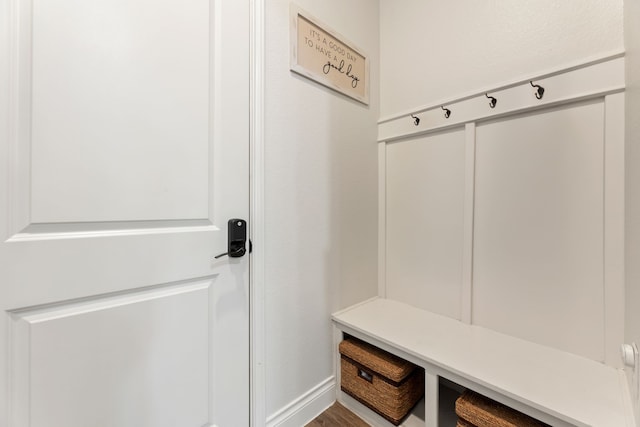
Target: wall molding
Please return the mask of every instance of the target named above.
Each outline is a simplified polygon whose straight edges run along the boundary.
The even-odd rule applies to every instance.
[[[336,381],[335,376],[331,376],[317,385],[313,388],[272,415],[267,420],[266,427],[298,427],[306,424],[317,416],[335,402],[336,398]]]
[[[378,297],[386,298],[386,248],[387,244],[386,239],[386,190],[386,173],[381,173],[381,171],[386,171],[386,144],[379,144],[378,147],[378,231]]]
[[[417,113],[421,113],[434,108],[440,108],[441,105],[455,103],[477,97],[484,97],[484,93],[511,88],[517,86],[528,84],[529,80],[537,80],[544,79],[575,70],[615,59],[625,57],[625,50],[616,50],[607,54],[589,57],[582,60],[573,62],[563,66],[550,68],[532,75],[522,75],[500,85],[493,85],[483,89],[451,98],[443,99],[437,102],[422,105],[412,109],[388,115],[379,119],[378,122],[380,124]]]
[[[463,125],[467,123],[489,120],[524,112],[566,104],[622,92],[625,87],[625,67],[623,54],[618,54],[613,56],[557,71],[544,77],[531,77],[510,85],[493,88],[468,97],[453,99],[428,108],[411,112],[420,119],[419,125],[415,125],[410,113],[379,121],[378,130],[378,142],[386,142],[429,133]],[[534,88],[530,85],[529,80],[545,88],[544,96],[540,99],[536,98]],[[494,108],[490,108],[489,101],[485,96],[485,92],[499,100]],[[451,114],[447,119],[443,113],[442,106],[450,110]]]
[[[10,160],[8,164],[8,228],[7,238],[18,233],[29,225],[31,221],[31,162],[32,140],[31,129],[32,107],[32,58],[33,50],[32,35],[32,2],[21,2],[13,0],[8,3],[9,55],[7,62],[9,74],[8,125],[8,153]]]
[[[265,271],[265,189],[264,185],[265,163],[264,153],[265,149],[264,105],[265,89],[265,9],[264,0],[250,0],[250,148],[250,207],[249,234],[253,250],[250,256],[250,396],[250,426],[255,427],[264,427],[266,420],[266,375],[265,371],[266,351],[266,325],[265,288],[266,284]]]
[[[605,119],[604,212],[604,275],[605,293],[604,297],[605,351],[605,364],[618,368],[624,368],[619,351],[620,345],[624,342],[625,268],[625,93],[619,93],[605,97]]]
[[[472,324],[472,297],[473,275],[473,244],[474,222],[475,182],[475,163],[476,141],[476,127],[475,123],[468,123],[465,127],[465,172],[463,226],[463,239],[464,241],[462,259],[461,307],[461,322],[468,324]]]
[[[400,145],[417,137],[429,136],[455,130],[465,130],[465,179],[463,225],[463,252],[461,256],[461,322],[473,324],[474,266],[474,242],[476,191],[475,187],[476,171],[475,146],[477,125],[495,120],[514,119],[527,115],[578,106],[584,103],[602,102],[604,114],[603,216],[604,223],[603,248],[603,336],[597,338],[602,343],[603,355],[596,360],[614,368],[622,367],[618,348],[624,340],[624,280],[625,215],[624,211],[625,165],[624,141],[625,59],[622,55],[574,67],[556,73],[545,80],[532,80],[546,89],[542,99],[535,98],[535,89],[529,84],[510,87],[501,91],[487,91],[499,101],[493,110],[484,94],[445,105],[453,112],[447,120],[440,106],[421,113],[415,113],[420,119],[418,126],[409,115],[379,124],[379,212],[379,296],[384,298],[390,289],[386,279],[387,243],[386,199],[390,195],[387,186],[387,144]]]

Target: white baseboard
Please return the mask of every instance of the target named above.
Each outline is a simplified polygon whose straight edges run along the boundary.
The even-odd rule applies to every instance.
[[[266,427],[299,427],[305,425],[316,417],[336,401],[336,381],[334,376],[331,376],[313,388],[272,415],[267,418]]]

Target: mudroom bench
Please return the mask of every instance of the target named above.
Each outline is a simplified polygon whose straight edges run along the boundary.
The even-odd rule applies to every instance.
[[[425,369],[425,403],[423,420],[427,427],[439,427],[439,384],[444,380],[472,390],[553,426],[632,427],[632,419],[624,372],[575,355],[505,335],[412,307],[406,304],[383,298],[374,298],[336,313],[332,316],[338,341],[344,334],[358,338],[420,366]]]

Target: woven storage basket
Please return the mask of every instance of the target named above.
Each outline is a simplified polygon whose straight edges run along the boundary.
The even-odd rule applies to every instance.
[[[455,408],[458,419],[457,427],[549,427],[549,426],[526,415],[474,392],[467,390],[456,401]]]
[[[397,426],[424,394],[424,370],[409,362],[362,341],[352,338],[348,338],[340,343],[339,348],[341,355],[341,389]]]

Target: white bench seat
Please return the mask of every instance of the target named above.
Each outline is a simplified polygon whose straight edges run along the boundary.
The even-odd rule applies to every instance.
[[[624,372],[582,357],[475,326],[464,324],[456,320],[435,314],[390,299],[376,298],[333,314],[333,320],[339,329],[407,359],[425,368],[426,373],[436,378],[443,377],[470,388],[553,425],[607,427],[633,427],[626,381]],[[427,393],[427,411],[435,406],[429,404],[430,397]],[[427,427],[434,418],[427,415]]]

